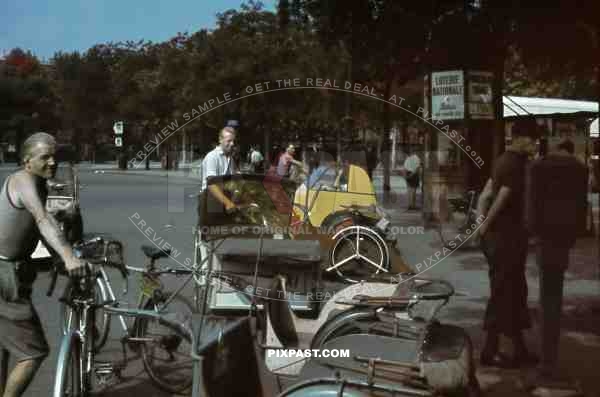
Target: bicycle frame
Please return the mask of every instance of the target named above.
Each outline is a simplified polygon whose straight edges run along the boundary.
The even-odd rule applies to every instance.
[[[71,368],[73,380],[73,386],[75,387],[74,396],[87,396],[92,388],[92,376],[94,355],[93,342],[94,318],[97,305],[94,298],[95,294],[94,287],[95,276],[87,279],[87,288],[81,288],[85,293],[83,297],[69,298],[67,303],[72,309],[74,322],[78,326],[62,337],[58,356],[57,373],[54,386],[53,397],[63,397],[63,389],[68,376],[69,365],[69,361],[72,357],[73,349],[77,349],[75,355],[75,368]]]
[[[158,320],[162,324],[167,326],[190,341],[192,340],[192,332],[183,324],[169,319],[159,312],[152,310],[131,309],[119,308],[115,306],[115,301],[96,303],[94,299],[95,295],[94,286],[95,275],[87,278],[87,286],[79,292],[84,292],[82,297],[69,298],[67,303],[73,310],[73,318],[77,327],[70,332],[63,336],[58,355],[57,370],[53,393],[53,397],[64,397],[63,390],[69,375],[68,371],[72,369],[73,383],[75,388],[73,397],[86,396],[92,391],[92,373],[94,369],[94,359],[93,338],[95,309],[101,308],[108,313],[137,318],[146,318]],[[75,368],[69,368],[69,362],[75,354]]]
[[[180,293],[190,281],[193,275],[193,271],[185,269],[179,270],[174,269],[162,270],[149,269],[126,266],[127,270],[141,274],[142,280],[142,284],[137,298],[136,309],[142,309],[147,299],[151,298],[156,291],[164,292],[164,287],[162,283],[159,279],[160,275],[165,274],[181,275],[185,274],[189,275],[186,279],[167,299],[163,306],[166,307],[176,295]],[[124,334],[131,339],[134,328],[130,328],[123,315],[115,311],[106,310],[111,316],[115,316],[119,319],[119,323]],[[100,268],[100,275],[105,282],[108,297],[110,301],[117,301],[114,291],[111,284],[110,277],[102,265]],[[144,288],[148,285],[147,289]]]

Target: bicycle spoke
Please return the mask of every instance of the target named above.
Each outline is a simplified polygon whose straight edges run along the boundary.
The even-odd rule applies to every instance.
[[[357,256],[353,255],[349,257],[332,266],[326,269],[328,272],[332,270],[336,269],[346,263],[353,259],[357,258],[355,257]]]
[[[359,254],[359,258],[365,261],[374,267],[375,267],[382,271],[387,273],[389,271],[387,270],[376,263],[370,259],[364,256]]]
[[[172,393],[180,393],[188,388],[191,384],[191,377],[193,362],[189,354],[191,347],[190,341],[183,336],[178,334],[168,327],[155,320],[144,320],[141,326],[139,336],[148,339],[142,345],[142,357],[145,368],[153,381],[161,388]],[[146,308],[157,310],[166,311],[176,316],[178,321],[183,323],[190,322],[193,307],[178,295],[174,295],[167,308],[163,307],[163,302],[148,302]],[[165,296],[170,296],[170,293],[165,293]]]

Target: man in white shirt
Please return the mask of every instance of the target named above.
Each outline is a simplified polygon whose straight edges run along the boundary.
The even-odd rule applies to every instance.
[[[408,191],[409,205],[408,210],[417,210],[416,201],[416,191],[420,183],[421,165],[421,160],[413,150],[412,152],[405,160],[404,164],[404,168],[406,173],[405,177],[407,185]]]
[[[219,132],[219,145],[205,156],[202,162],[202,185],[200,193],[198,197],[198,226],[201,227],[205,226],[205,212],[204,208],[207,194],[209,193],[223,204],[225,211],[231,210],[235,208],[235,203],[226,195],[218,184],[213,184],[208,188],[209,192],[207,192],[207,178],[214,176],[230,175],[237,172],[232,155],[235,142],[235,131],[232,127],[226,126]],[[202,271],[207,269],[208,248],[204,240],[205,235],[201,234],[199,243],[201,264]],[[220,265],[215,259],[213,266],[213,270],[220,270]],[[205,277],[200,277],[202,285],[206,282]],[[222,211],[223,207],[218,209]]]
[[[258,146],[254,147],[253,146],[250,157],[250,161],[251,169],[253,173],[262,173],[263,168],[262,165],[264,159],[262,155],[259,150]]]
[[[237,172],[232,156],[233,149],[235,142],[235,130],[230,127],[224,127],[219,134],[219,145],[205,156],[202,162],[202,182],[198,205],[199,225],[203,225],[203,204],[208,177],[216,176],[229,175]],[[217,185],[211,185],[210,189],[212,194],[224,205],[225,210],[229,210],[235,207],[234,203],[229,199]]]

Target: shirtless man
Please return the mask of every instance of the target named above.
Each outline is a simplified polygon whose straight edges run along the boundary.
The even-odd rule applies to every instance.
[[[31,302],[32,285],[37,275],[37,270],[31,262],[30,257],[41,237],[60,256],[71,274],[84,274],[87,268],[85,262],[77,259],[54,218],[47,213],[45,205],[47,196],[46,181],[53,177],[56,171],[56,164],[54,158],[56,147],[55,139],[51,135],[40,132],[29,137],[23,144],[23,168],[7,177],[0,193],[0,348],[14,355],[16,360],[16,365],[7,378],[3,397],[20,397],[30,383],[43,360],[47,356],[49,349],[39,318]]]

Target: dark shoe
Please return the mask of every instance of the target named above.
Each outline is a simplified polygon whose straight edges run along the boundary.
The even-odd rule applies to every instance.
[[[514,367],[531,367],[535,366],[539,363],[539,359],[535,354],[525,351],[527,352],[516,354],[513,359],[513,363]]]
[[[498,353],[491,355],[482,352],[480,359],[481,364],[484,366],[491,366],[501,368],[514,368],[513,361],[503,354],[502,353]]]

